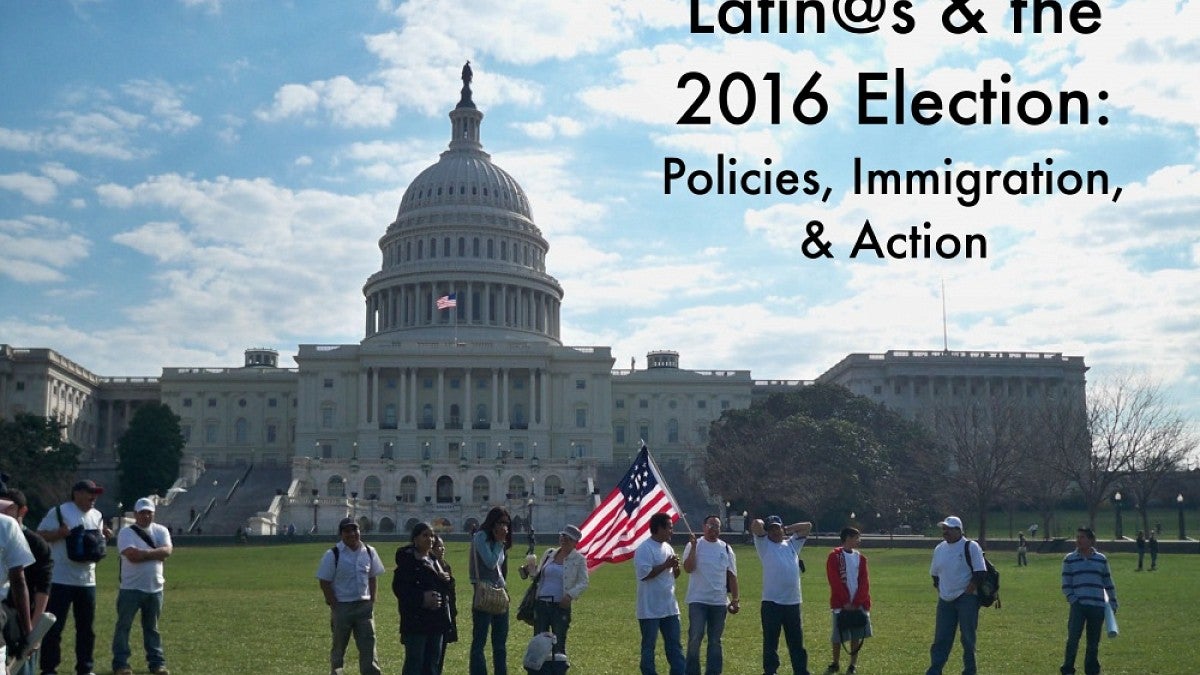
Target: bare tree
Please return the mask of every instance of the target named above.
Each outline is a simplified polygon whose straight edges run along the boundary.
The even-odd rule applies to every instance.
[[[1141,516],[1145,530],[1149,531],[1148,501],[1165,475],[1175,470],[1196,445],[1196,440],[1179,414],[1157,384],[1141,377],[1127,374],[1114,378],[1090,394],[1088,422],[1090,436],[1090,453],[1086,463],[1081,463],[1075,477],[1088,506],[1090,520],[1093,524],[1100,504],[1118,483],[1129,492]]]
[[[1030,472],[1036,475],[1032,483],[1043,491],[1035,505],[1044,521],[1046,537],[1050,537],[1050,522],[1055,507],[1065,492],[1073,486],[1078,490],[1088,513],[1088,526],[1094,528],[1099,508],[1113,485],[1119,478],[1126,462],[1120,448],[1110,443],[1096,444],[1097,430],[1106,418],[1104,411],[1112,410],[1112,391],[1102,388],[1092,391],[1086,400],[1082,388],[1066,387],[1045,399],[1036,412],[1036,432],[1031,439],[1041,460],[1030,467]]]
[[[952,489],[978,517],[978,539],[986,541],[988,511],[1006,500],[1015,492],[1022,469],[1031,454],[1029,439],[1029,409],[1015,397],[994,394],[986,398],[950,404],[939,408],[935,413],[937,433],[954,465],[951,481]]]

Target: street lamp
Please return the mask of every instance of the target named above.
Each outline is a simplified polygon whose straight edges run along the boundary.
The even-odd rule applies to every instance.
[[[351,517],[356,519],[356,514],[357,498],[359,493],[356,491],[351,491]]]
[[[312,534],[316,534],[318,530],[318,511],[319,507],[318,490],[314,488],[311,490],[313,509],[313,523],[311,531]]]
[[[1181,493],[1177,495],[1176,500],[1178,507],[1179,538],[1181,541],[1186,540],[1186,536],[1183,505],[1185,499]]]
[[[1115,539],[1119,540],[1123,538],[1123,532],[1121,514],[1121,502],[1122,498],[1121,494],[1118,490],[1113,496],[1115,511]]]

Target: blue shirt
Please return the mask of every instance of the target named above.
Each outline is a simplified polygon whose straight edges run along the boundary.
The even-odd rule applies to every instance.
[[[1062,567],[1062,590],[1068,602],[1103,607],[1105,603],[1105,594],[1115,610],[1117,606],[1115,587],[1111,578],[1109,567],[1106,557],[1094,549],[1090,556],[1084,557],[1078,549],[1064,557]]]

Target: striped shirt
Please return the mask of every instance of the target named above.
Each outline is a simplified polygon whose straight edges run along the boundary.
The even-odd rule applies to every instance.
[[[1116,593],[1106,557],[1094,549],[1090,556],[1084,557],[1078,549],[1064,557],[1062,568],[1062,590],[1068,602],[1103,607],[1105,603],[1105,593],[1115,609],[1117,605]]]

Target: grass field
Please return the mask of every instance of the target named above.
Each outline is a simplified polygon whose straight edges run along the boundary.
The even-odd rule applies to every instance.
[[[162,626],[168,662],[174,674],[327,674],[328,616],[313,574],[324,547],[312,544],[267,546],[179,548],[167,564],[167,591]],[[1193,650],[1200,639],[1200,623],[1192,612],[1200,601],[1200,555],[1163,555],[1157,572],[1134,573],[1134,555],[1111,555],[1121,608],[1121,636],[1102,642],[1101,657],[1106,675],[1123,673],[1186,675],[1200,672]],[[1058,673],[1068,608],[1059,590],[1060,557],[1031,554],[1028,568],[1016,568],[1014,554],[994,555],[1001,573],[1003,608],[982,610],[978,654],[981,674]],[[875,636],[861,654],[860,672],[904,675],[924,673],[933,626],[935,595],[928,578],[929,550],[869,549]],[[571,672],[589,675],[628,675],[637,673],[639,635],[634,614],[634,581],[630,563],[600,567],[593,575],[591,587],[576,606],[570,636]],[[762,572],[752,547],[737,546],[744,610],[728,621],[725,636],[725,672],[735,675],[761,673],[760,629],[757,608]],[[822,569],[827,547],[805,549],[809,572],[803,578],[806,643],[810,653],[810,669],[819,673],[830,660],[828,590]],[[379,550],[390,571],[381,581],[376,616],[380,659],[387,673],[399,673],[404,656],[398,638],[398,618],[390,583],[395,544],[386,544]],[[116,581],[116,559],[111,555],[99,567],[96,672],[109,673]],[[446,673],[466,674],[470,623],[469,611],[458,624],[465,640],[449,648]],[[532,630],[513,619],[509,642],[509,671],[515,674]],[[465,544],[451,544],[449,554],[460,581],[460,606],[469,607]],[[144,672],[137,621],[132,638],[135,670]],[[72,658],[73,624],[67,625],[62,653]],[[961,651],[956,646],[946,673],[957,673]],[[513,594],[519,598],[525,587],[512,573]],[[687,585],[685,574],[676,585],[681,602]],[[352,642],[346,663],[356,664]],[[667,672],[659,647],[659,672]],[[68,659],[59,672],[71,672]],[[1082,673],[1082,649],[1077,666]]]

